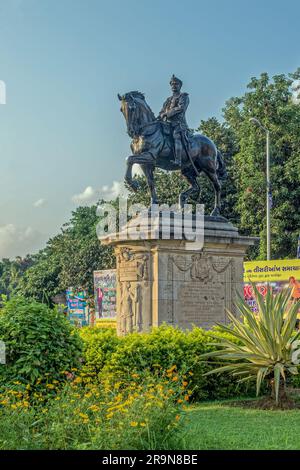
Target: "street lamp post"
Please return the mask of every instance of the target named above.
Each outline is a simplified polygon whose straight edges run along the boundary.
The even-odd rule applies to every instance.
[[[250,122],[258,126],[266,132],[266,219],[267,225],[266,229],[267,233],[267,260],[271,260],[271,241],[270,220],[271,198],[270,170],[270,134],[269,130],[262,125],[260,121],[256,118],[250,118]]]

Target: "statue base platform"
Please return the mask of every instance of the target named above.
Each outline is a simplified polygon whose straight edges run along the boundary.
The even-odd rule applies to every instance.
[[[243,294],[243,262],[247,248],[257,242],[258,238],[241,236],[231,223],[222,218],[204,216],[204,236],[201,244],[184,239],[171,238],[177,222],[172,223],[170,240],[164,238],[165,233],[158,218],[156,238],[132,239],[109,237],[102,239],[102,243],[114,246],[117,263],[117,331],[120,336],[134,331],[147,332],[163,323],[184,329],[190,329],[194,326],[209,329],[217,323],[227,323],[227,309],[235,314],[235,301],[238,293]],[[144,229],[150,229],[146,218],[140,225],[144,225]]]

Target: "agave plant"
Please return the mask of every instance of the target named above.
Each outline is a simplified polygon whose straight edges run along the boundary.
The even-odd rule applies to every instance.
[[[218,350],[202,355],[201,358],[213,357],[219,359],[223,365],[210,371],[206,375],[224,372],[240,377],[239,382],[245,382],[251,380],[256,380],[256,390],[258,396],[263,381],[268,380],[271,386],[272,395],[277,404],[286,397],[285,388],[287,374],[298,374],[298,369],[293,358],[297,353],[296,349],[300,333],[295,330],[299,304],[292,301],[290,288],[283,291],[274,296],[269,288],[265,297],[253,286],[258,307],[258,311],[255,315],[245,301],[240,296],[236,304],[238,316],[227,312],[232,325],[219,325],[222,331],[229,333],[233,336],[234,340],[215,337],[219,340],[214,344]]]

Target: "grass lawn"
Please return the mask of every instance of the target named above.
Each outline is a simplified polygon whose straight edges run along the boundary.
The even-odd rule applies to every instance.
[[[273,450],[300,450],[300,410],[284,411],[269,411],[232,407],[227,404],[220,402],[210,402],[210,403],[191,405],[187,411],[184,420],[184,448],[195,450]]]

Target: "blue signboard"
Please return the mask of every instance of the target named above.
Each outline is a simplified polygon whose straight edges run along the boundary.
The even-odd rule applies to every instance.
[[[76,290],[71,287],[66,291],[68,313],[68,317],[71,323],[79,327],[85,326],[89,324],[89,311],[86,299],[87,299],[87,293],[83,290]]]

